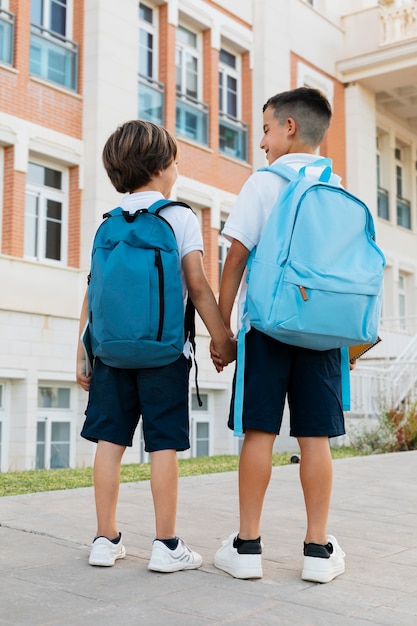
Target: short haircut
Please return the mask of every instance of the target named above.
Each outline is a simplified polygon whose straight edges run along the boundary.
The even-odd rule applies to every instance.
[[[280,93],[268,99],[263,108],[263,111],[270,107],[274,110],[274,115],[278,120],[280,124],[284,124],[286,119],[290,118],[294,119],[298,127],[300,139],[311,146],[316,147],[321,143],[330,124],[332,113],[331,107],[327,99],[319,90],[305,87],[301,87],[295,89]]]
[[[147,121],[139,120],[132,120],[121,125],[108,139],[104,147],[102,156],[104,166],[113,185],[118,192],[125,193],[133,191],[147,185],[157,171],[166,169],[173,161],[177,159],[178,151],[177,143],[173,135],[163,127]]]

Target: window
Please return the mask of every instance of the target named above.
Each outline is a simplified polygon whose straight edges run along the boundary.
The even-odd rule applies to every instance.
[[[230,250],[231,242],[221,234],[225,224],[225,220],[222,220],[221,222],[219,234],[218,245],[219,256],[218,257],[218,265],[219,271],[218,276],[219,284],[220,286],[221,277],[224,265],[229,248]]]
[[[13,54],[14,32],[14,15],[1,7],[1,1],[0,4],[0,62],[12,65],[13,63]]]
[[[140,2],[139,7],[139,59],[138,63],[139,73],[139,109],[138,113],[139,117],[155,123],[162,124],[164,119],[164,86],[157,79],[157,31],[155,22],[157,13],[154,9]]]
[[[203,405],[199,406],[197,395],[193,393],[191,396],[191,410],[194,414],[191,420],[191,453],[193,457],[210,456],[210,423],[207,415],[209,407],[209,394],[205,393],[200,393],[200,398]],[[203,413],[203,415],[198,415],[198,413]]]
[[[404,197],[404,172],[402,158],[402,150],[399,148],[395,148],[395,161],[396,183],[396,195],[397,217],[397,225],[405,227],[403,228],[411,229],[411,204],[409,200]]]
[[[67,198],[65,192],[66,182],[66,172],[36,163],[30,162],[28,167],[27,178],[25,208],[25,225],[24,248],[25,256],[39,260],[47,260],[66,262],[66,244]]]
[[[67,33],[66,25],[67,19],[67,0],[31,0],[31,23],[40,26],[44,26],[49,30],[65,37]]]
[[[398,280],[398,300],[399,320],[399,324],[401,329],[406,330],[406,278],[404,274],[400,274]]]
[[[31,30],[30,53],[30,73],[75,91],[77,84],[78,54],[78,45],[69,39],[71,23],[69,19],[72,0],[31,0]]]
[[[37,422],[36,469],[61,469],[70,467],[70,436],[71,426],[70,422],[54,421],[50,422],[46,420]]]
[[[208,140],[208,106],[200,102],[202,69],[200,46],[200,39],[197,34],[179,25],[177,31],[176,54],[176,86],[177,96],[176,119],[176,131],[178,135],[205,144]]]
[[[38,410],[36,456],[36,469],[57,469],[70,467],[70,459],[72,435],[72,425],[68,415],[70,409],[71,391],[69,387],[39,385],[38,390]]]
[[[222,49],[220,51],[219,76],[219,110],[220,114],[219,135],[219,147],[220,151],[233,157],[247,160],[247,126],[238,119],[241,117],[240,106],[240,73],[239,71],[240,59],[229,51]]]
[[[388,190],[384,188],[384,186],[382,182],[384,178],[383,173],[383,157],[381,150],[382,138],[377,136],[376,145],[377,154],[376,155],[377,183],[377,211],[378,217],[389,220],[389,194]]]
[[[44,387],[40,386],[38,389],[38,407],[47,408],[55,408],[70,409],[70,388],[50,387]]]

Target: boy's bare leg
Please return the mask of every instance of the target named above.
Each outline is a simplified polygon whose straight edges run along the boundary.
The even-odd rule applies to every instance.
[[[151,488],[155,512],[156,538],[161,539],[167,539],[175,537],[176,529],[177,498],[178,494],[178,467],[176,450],[162,450],[150,453],[151,461]]]
[[[332,485],[332,461],[328,437],[307,437],[298,439],[301,453],[300,468],[300,478],[304,496],[307,518],[307,527],[305,543],[327,544],[327,524],[330,504]]]
[[[239,491],[240,521],[239,538],[244,539],[257,539],[260,535],[260,521],[265,494],[270,480],[272,467],[272,450],[276,435],[266,432],[247,429],[245,435],[240,457],[239,468]]]
[[[116,513],[120,482],[120,466],[125,447],[108,442],[100,440],[97,445],[94,466],[94,485],[97,520],[97,532],[96,536],[103,536],[109,539],[115,539],[118,535],[118,528],[116,520]]]

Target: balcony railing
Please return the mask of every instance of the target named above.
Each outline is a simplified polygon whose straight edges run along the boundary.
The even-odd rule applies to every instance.
[[[247,125],[243,122],[225,114],[220,113],[219,132],[219,150],[226,155],[242,160],[247,161]]]
[[[403,6],[395,6],[392,8],[381,7],[381,18],[382,44],[389,44],[407,39],[415,38],[417,35],[417,18],[415,2],[411,0],[408,2],[403,2]]]
[[[14,30],[14,14],[10,13],[10,12],[0,8],[0,62],[12,65],[13,63],[13,52]]]
[[[381,187],[378,187],[377,204],[377,211],[378,217],[382,218],[389,221],[389,192]]]
[[[164,124],[164,84],[147,77],[139,75],[138,111],[138,118],[146,120],[158,124]]]
[[[208,113],[209,109],[207,105],[182,94],[177,94],[176,109],[176,133],[181,137],[192,140],[208,146]]]
[[[77,87],[78,59],[78,44],[54,32],[47,30],[41,26],[31,24],[30,53],[30,73],[67,88],[75,91]]]
[[[396,198],[397,216],[397,224],[407,229],[411,229],[411,204],[409,200],[399,197]]]

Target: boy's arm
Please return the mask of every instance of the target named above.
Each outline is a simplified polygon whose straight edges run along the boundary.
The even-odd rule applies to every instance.
[[[76,380],[85,391],[89,390],[91,375],[87,376],[85,374],[86,370],[86,366],[84,349],[82,344],[81,337],[88,319],[88,292],[86,291],[81,309],[79,329],[77,349],[76,372]]]
[[[222,318],[227,328],[231,333],[231,314],[236,297],[247,262],[249,255],[249,251],[240,241],[233,239],[232,243],[227,255],[222,273],[219,297],[219,306]]]
[[[216,300],[207,280],[202,261],[202,255],[199,250],[195,250],[185,255],[182,260],[182,264],[189,295],[195,307],[207,328],[209,332],[216,350],[221,356],[223,365],[226,365],[235,359],[236,353],[236,344],[231,338],[222,320]]]

